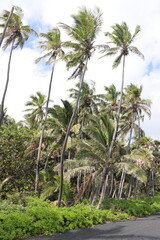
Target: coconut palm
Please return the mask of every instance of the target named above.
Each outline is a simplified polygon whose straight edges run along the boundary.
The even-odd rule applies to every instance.
[[[0,47],[1,47],[3,40],[5,36],[6,31],[11,18],[15,7],[13,6],[11,9],[10,13],[5,24],[3,32],[1,35],[0,42]]]
[[[27,124],[29,124],[30,127],[34,127],[42,124],[44,117],[44,106],[46,102],[46,96],[40,92],[36,92],[36,94],[35,95],[31,95],[30,98],[31,100],[26,102],[25,106],[30,107],[26,109],[25,112],[29,112],[23,117],[25,117]]]
[[[41,151],[43,138],[45,127],[45,123],[47,119],[48,111],[48,107],[50,99],[50,95],[51,91],[53,76],[55,65],[56,62],[61,59],[64,55],[64,51],[62,50],[62,46],[60,30],[57,28],[53,28],[52,30],[47,33],[41,33],[40,36],[45,39],[44,41],[40,41],[38,47],[42,49],[45,53],[45,54],[37,59],[36,62],[37,63],[43,59],[47,58],[48,59],[46,62],[47,65],[52,65],[52,67],[49,85],[47,98],[46,105],[44,120],[43,122],[41,135],[40,138],[38,151],[36,167],[35,189],[35,191],[36,193],[38,189],[39,175],[39,164],[41,156]]]
[[[12,13],[12,15],[9,22],[5,32],[5,37],[4,39],[5,41],[2,48],[4,50],[10,46],[11,44],[11,47],[8,64],[7,77],[6,83],[4,91],[1,102],[0,109],[0,124],[1,126],[4,115],[4,105],[6,94],[8,87],[9,81],[10,69],[12,54],[13,50],[17,48],[18,47],[23,48],[24,44],[28,39],[30,34],[32,34],[36,35],[36,33],[31,27],[27,25],[23,25],[22,20],[21,20],[23,16],[22,10],[20,8],[16,8],[16,13]],[[10,13],[9,11],[5,10],[4,10],[0,18],[2,22],[0,25],[0,27],[4,29],[8,20]]]
[[[81,98],[79,104],[78,118],[78,122],[80,122],[82,128],[86,125],[88,118],[89,114],[94,114],[98,113],[98,108],[96,102],[95,88],[95,84],[93,81],[91,86],[86,82],[84,82],[82,87],[81,94]],[[69,97],[73,99],[74,99],[74,101],[73,103],[74,105],[77,98],[79,89],[79,84],[80,83],[76,84],[76,88],[72,88],[68,90],[70,92]]]
[[[151,100],[147,99],[143,99],[141,98],[141,94],[143,89],[141,85],[139,88],[135,85],[134,84],[130,84],[125,90],[124,105],[127,105],[125,106],[124,107],[124,113],[123,118],[125,119],[130,119],[131,124],[130,125],[130,134],[128,143],[128,147],[127,154],[128,154],[130,150],[130,146],[132,135],[133,127],[136,121],[138,122],[138,143],[140,139],[140,122],[142,115],[142,114],[146,114],[150,119],[151,115],[151,111],[150,108],[151,104]],[[127,125],[125,122],[125,127],[125,129]],[[124,121],[127,122],[126,120]],[[122,131],[124,132],[123,129]]]
[[[96,8],[94,12],[85,8],[81,8],[78,13],[78,14],[72,16],[74,22],[72,26],[62,23],[60,23],[60,26],[64,29],[65,29],[68,34],[74,42],[69,41],[65,42],[65,46],[71,49],[71,50],[68,54],[67,53],[65,58],[67,62],[67,68],[75,67],[75,69],[72,74],[70,78],[74,78],[78,77],[80,78],[79,83],[79,90],[78,94],[77,99],[73,113],[69,123],[65,139],[62,147],[61,160],[61,183],[58,201],[60,206],[60,204],[62,195],[63,185],[63,167],[64,157],[67,141],[69,134],[71,128],[79,105],[80,96],[83,83],[85,74],[87,67],[88,61],[92,55],[94,51],[94,45],[93,45],[97,35],[99,33],[101,26],[102,22],[101,17],[101,12]]]
[[[105,86],[104,89],[107,92],[103,94],[98,94],[96,97],[98,102],[100,106],[100,112],[107,111],[107,112],[110,116],[110,117],[114,119],[115,113],[117,112],[118,102],[118,98],[120,94],[119,90],[118,92],[114,84],[110,85],[109,87]]]
[[[71,104],[66,100],[61,100],[63,105],[63,106],[58,105],[54,105],[52,109],[51,107],[49,110],[48,124],[48,128],[51,129],[51,134],[53,138],[52,149],[52,151],[56,151],[60,149],[65,137],[68,125],[73,112],[73,108]],[[72,130],[69,137],[70,140],[73,133]],[[76,121],[75,122],[76,124]]]
[[[134,34],[132,35],[125,21],[120,25],[121,24],[116,24],[112,26],[113,32],[111,33],[107,32],[105,35],[110,38],[110,42],[113,46],[109,47],[111,48],[106,48],[103,50],[104,56],[113,56],[119,54],[116,58],[113,63],[113,69],[114,69],[119,66],[122,60],[122,78],[121,87],[120,100],[118,106],[117,115],[115,123],[115,127],[111,144],[106,158],[106,162],[100,183],[100,188],[98,189],[101,189],[106,177],[107,173],[108,166],[108,162],[111,156],[113,148],[116,138],[118,127],[118,122],[120,117],[122,101],[123,94],[124,80],[125,61],[130,52],[135,54],[141,57],[142,58],[144,58],[143,54],[134,46],[131,45],[140,31],[140,26],[138,25],[135,30]],[[94,206],[96,203],[96,198],[95,198],[92,203]],[[100,202],[99,207],[101,204]]]

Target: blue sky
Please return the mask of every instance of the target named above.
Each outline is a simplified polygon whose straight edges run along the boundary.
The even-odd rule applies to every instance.
[[[147,136],[150,136],[156,139],[160,139],[160,130],[159,126],[160,112],[160,58],[160,36],[159,32],[160,14],[160,0],[154,0],[154,5],[152,0],[114,0],[110,1],[102,0],[70,0],[66,1],[40,0],[6,0],[0,2],[0,12],[4,9],[10,10],[13,4],[21,7],[24,13],[24,24],[29,25],[39,33],[47,31],[56,26],[58,22],[64,22],[68,24],[72,24],[71,14],[75,14],[80,6],[85,6],[92,9],[97,5],[103,13],[103,23],[102,30],[97,39],[97,44],[107,42],[103,32],[110,31],[112,25],[126,21],[132,33],[137,25],[141,25],[141,31],[134,44],[145,56],[145,62],[136,56],[131,55],[127,58],[125,76],[125,86],[131,83],[138,85],[143,85],[143,90],[142,97],[151,99],[153,103],[151,108],[152,112],[151,120],[146,118],[142,126],[145,131]],[[40,51],[36,48],[38,39],[31,38],[21,51],[18,49],[14,51],[9,86],[6,98],[6,106],[9,114],[17,120],[22,120],[24,115],[23,111],[25,102],[29,100],[29,96],[37,91],[47,94],[50,75],[50,69],[45,67],[44,63],[39,64],[35,64],[35,59],[40,56]],[[89,63],[88,70],[86,76],[87,81],[92,80],[96,82],[97,93],[104,92],[104,85],[108,86],[114,83],[119,89],[121,81],[121,66],[115,70],[112,69],[113,58],[105,58],[98,60],[100,55],[96,53]],[[77,81],[66,81],[70,73],[66,71],[65,64],[60,62],[56,65],[51,96],[55,103],[60,103],[60,99],[67,99],[68,95],[67,89],[74,86]],[[6,76],[8,57],[8,52],[0,51],[1,56],[0,61],[0,73],[1,77],[0,98],[3,92]],[[66,35],[62,31],[62,38],[66,40]]]

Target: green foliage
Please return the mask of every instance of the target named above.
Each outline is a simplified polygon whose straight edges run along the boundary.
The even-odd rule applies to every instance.
[[[152,214],[160,210],[160,196],[156,196],[158,197],[141,197],[135,200],[114,199],[110,199],[106,204],[104,204],[102,208],[108,208],[112,210],[113,211],[124,212],[128,214],[130,216],[138,216],[140,217],[146,215]]]
[[[55,206],[49,201],[44,201],[35,197],[21,197],[21,201],[20,199],[17,205],[12,202],[16,202],[17,196],[16,195],[11,199],[5,200],[0,203],[0,240],[11,240],[17,238],[26,237],[43,234],[46,235],[52,234],[58,232],[63,232],[67,230],[90,227],[96,224],[102,223],[108,220],[113,221],[123,219],[129,219],[129,216],[142,216],[153,213],[160,210],[160,196],[152,197],[148,198],[144,197],[134,200],[110,199],[107,204],[103,204],[103,209],[98,210],[91,206],[89,204],[88,200],[84,200],[83,203],[70,207],[60,207]]]
[[[7,122],[3,124],[0,128],[0,185],[6,178],[11,177],[11,181],[10,179],[4,186],[3,189],[7,191],[10,190],[15,189],[15,188],[19,190],[28,190],[29,185],[34,183],[32,181],[33,167],[33,163],[34,165],[33,159],[26,157],[26,147],[27,143],[30,138],[31,134],[30,130],[25,127],[20,123],[15,123],[14,119],[9,121],[11,122]]]
[[[105,222],[107,220],[116,220],[121,219],[128,218],[128,214],[118,213],[114,214],[109,210],[98,210],[91,206],[83,203],[72,207],[66,208],[58,208],[57,206],[53,206],[50,202],[44,201],[37,198],[31,197],[27,197],[26,202],[27,206],[17,205],[17,209],[14,204],[10,206],[10,210],[12,208],[13,211],[8,211],[6,206],[4,209],[4,204],[1,204],[0,207],[1,211],[0,216],[1,225],[0,226],[0,240],[8,240],[16,238],[25,237],[42,234],[50,234],[58,232],[63,232],[66,230],[75,229],[92,226],[96,224]]]

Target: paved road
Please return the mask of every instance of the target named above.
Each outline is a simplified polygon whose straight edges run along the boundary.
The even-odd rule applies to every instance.
[[[49,236],[35,237],[24,239],[27,240],[160,240],[160,212],[156,214],[142,218],[139,218],[135,220],[129,220],[113,222],[108,223],[99,225],[93,228],[74,230],[69,231],[61,234],[56,234],[52,236]]]

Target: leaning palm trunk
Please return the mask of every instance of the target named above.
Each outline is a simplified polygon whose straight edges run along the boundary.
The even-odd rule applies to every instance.
[[[0,126],[1,126],[4,116],[4,105],[6,94],[8,87],[9,82],[10,68],[12,55],[14,47],[14,40],[13,40],[10,53],[8,64],[7,77],[6,83],[2,99],[0,107]]]
[[[134,123],[134,113],[132,116],[132,120],[130,132],[128,143],[127,150],[127,154],[131,153],[130,152],[130,148],[132,136]]]
[[[124,81],[124,77],[125,61],[125,55],[123,56],[123,60],[122,77],[121,89],[120,100],[118,106],[117,117],[115,121],[115,125],[114,132],[113,134],[111,143],[109,149],[105,164],[102,175],[102,177],[99,184],[101,186],[97,188],[97,192],[98,191],[94,198],[92,202],[92,205],[95,205],[100,192],[102,188],[104,182],[108,173],[108,170],[109,160],[111,157],[113,149],[116,139],[118,128],[120,115],[121,111],[122,99],[123,95]],[[98,204],[99,208],[100,207],[102,202],[101,203],[101,199]],[[104,195],[106,189],[104,189],[103,192]],[[100,198],[103,199],[103,198],[104,197]]]
[[[46,103],[46,109],[44,118],[42,126],[42,130],[39,142],[38,152],[36,166],[36,170],[35,185],[35,192],[39,191],[38,190],[39,176],[39,167],[41,155],[42,145],[44,135],[45,125],[47,119],[48,111],[48,107],[50,99],[51,88],[52,86],[53,75],[55,64],[54,62],[52,69],[50,81],[49,85],[48,94],[47,100]]]
[[[0,47],[1,47],[3,40],[5,36],[6,30],[8,26],[10,20],[12,16],[14,9],[14,5],[11,10],[6,23],[1,37],[0,42]]]
[[[80,79],[80,84],[77,98],[74,110],[73,111],[69,124],[67,130],[63,144],[62,148],[60,164],[61,164],[60,175],[60,187],[58,199],[58,206],[62,205],[61,204],[63,188],[63,168],[64,158],[66,147],[67,142],[68,140],[69,134],[75,118],[79,105],[81,93],[81,90],[83,85],[85,73],[87,68],[88,59],[87,57],[86,62],[82,71]]]
[[[97,206],[97,210],[98,209],[100,208],[99,204],[101,204],[104,199],[106,187],[108,186],[108,173],[105,180],[105,181],[103,185],[100,198],[99,202]]]

